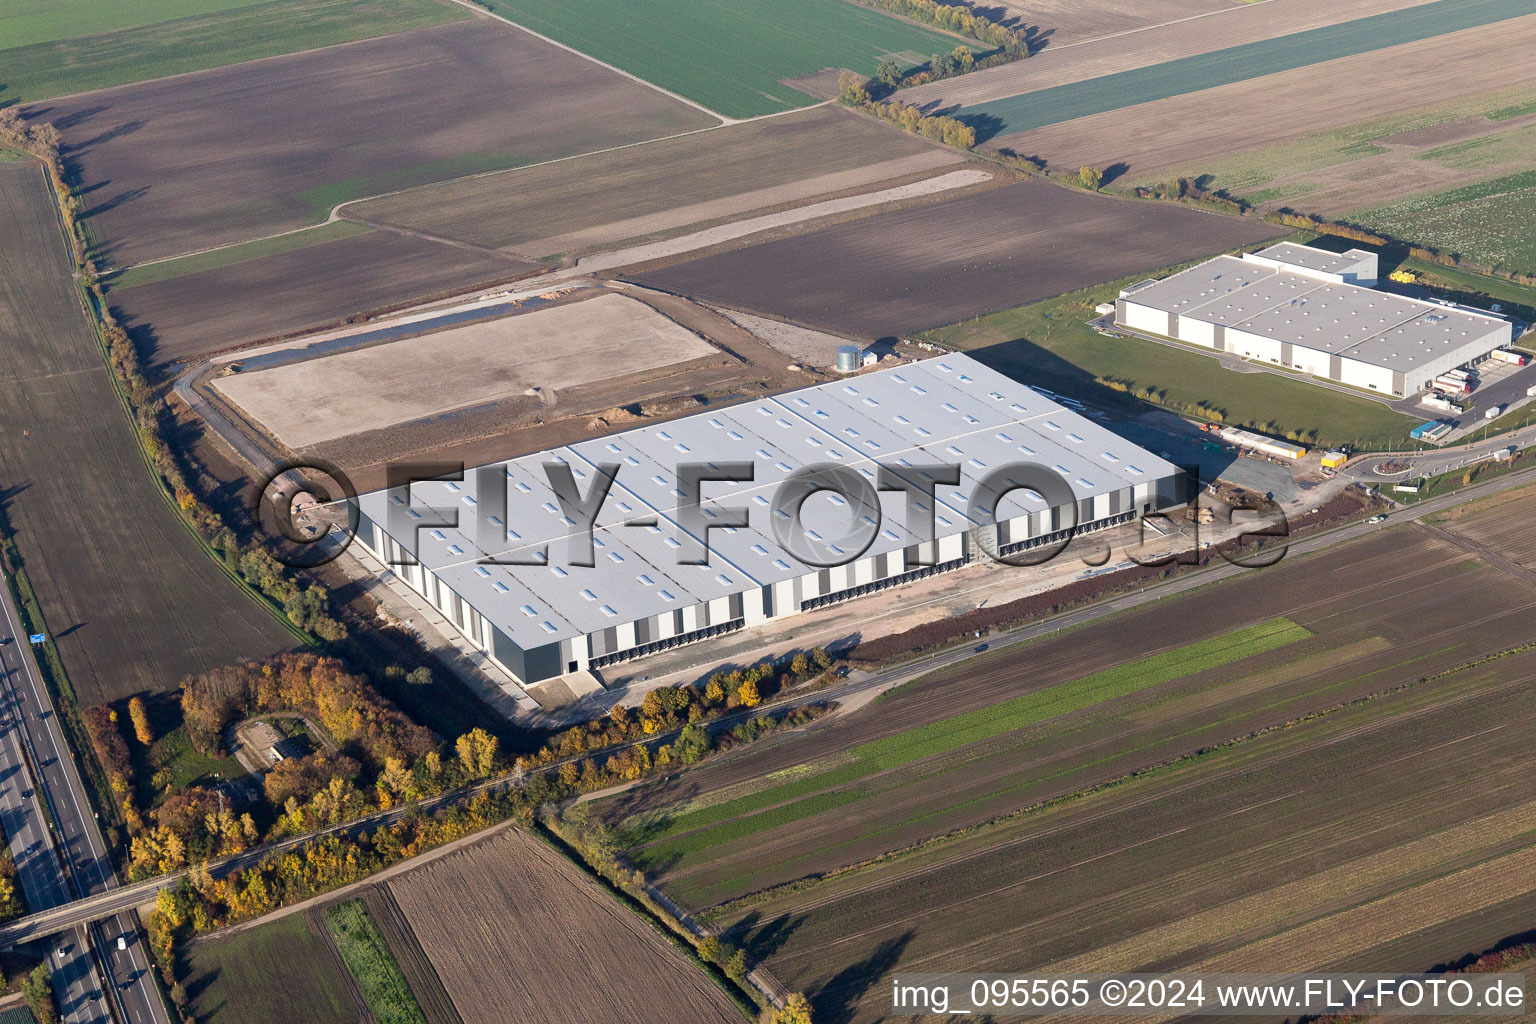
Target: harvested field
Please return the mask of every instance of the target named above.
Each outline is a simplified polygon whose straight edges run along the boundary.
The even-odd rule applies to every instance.
[[[1529,528],[1536,511],[1536,489],[1522,488],[1475,503],[1471,506],[1462,506],[1434,517],[1442,527],[1478,545],[1485,547],[1525,568],[1536,570],[1536,532]]]
[[[1494,175],[1527,169],[1530,135],[1536,128],[1536,109],[1500,116],[1501,111],[1518,110],[1536,94],[1535,80],[1523,86],[1486,92],[1297,137],[1237,153],[1191,156],[1188,163],[1152,174],[1133,174],[1116,185],[1149,184],[1161,177],[1209,175],[1210,188],[1224,189],[1260,207],[1290,206],[1333,215],[1411,195],[1461,186],[1472,173]]]
[[[908,177],[936,172],[965,158],[957,151],[934,144],[835,106],[822,108],[550,164],[446,182],[345,207],[343,216],[420,231],[480,246],[537,256],[572,253],[783,206],[868,189]]]
[[[294,638],[243,592],[199,546],[151,481],[72,282],[47,184],[35,162],[0,163],[0,236],[7,240],[0,258],[0,343],[8,357],[0,374],[0,472],[5,510],[54,641],[82,705],[175,688],[184,676],[241,660],[264,657],[293,646]]]
[[[239,346],[338,323],[357,314],[396,308],[423,300],[525,276],[539,269],[535,264],[386,231],[376,231],[114,291],[109,298],[114,315],[131,330],[146,363],[165,366]]]
[[[1162,265],[1274,237],[1278,231],[1270,225],[1210,215],[1168,205],[1121,202],[1033,180],[877,216],[635,275],[650,286],[753,312],[783,316],[817,327],[874,339],[910,333]]]
[[[1509,69],[1525,67],[1522,57],[1536,41],[1536,15],[1519,18],[1184,95],[1178,95],[993,139],[988,144],[1043,158],[1054,168],[1111,167],[1137,178],[1151,177],[1207,159],[1210,154],[1239,152],[1344,125],[1356,124],[1384,115],[1423,108],[1426,95],[1444,101],[1512,85]],[[1391,79],[1391,89],[1339,90],[1339,81]],[[1530,81],[1530,75],[1518,75],[1513,81]]]
[[[1536,805],[1524,783],[1536,695],[1525,682],[1536,666],[1527,628],[1536,586],[1487,566],[1421,528],[1409,525],[1088,626],[1021,651],[1000,651],[911,685],[809,735],[770,742],[607,802],[604,812],[637,847],[670,894],[733,932],[787,986],[812,991],[820,1019],[874,1021],[887,1006],[882,979],[892,971],[1007,970],[1291,970],[1347,963],[1355,970],[1422,968],[1504,937],[1512,901],[1536,913],[1536,876],[1528,868]],[[1026,699],[1041,701],[1081,683],[1099,700],[994,736],[965,724]],[[861,750],[895,744],[918,751],[918,760],[863,762]],[[686,840],[729,827],[743,837],[686,848]],[[1428,954],[1411,937],[1432,926],[1447,948]],[[1133,672],[1140,688],[1103,684]],[[677,829],[673,854],[655,838]],[[1383,949],[1422,960],[1382,960]]]
[[[1460,31],[1490,26],[1533,13],[1525,0],[1437,0],[1405,7],[1387,1],[1386,11],[1276,36],[1262,30],[1249,42],[1033,92],[990,100],[966,107],[957,115],[977,126],[979,136],[1006,135],[1162,99],[1184,95],[1407,44],[1429,41],[1439,44]],[[1351,4],[1343,9],[1353,14],[1360,5]]]
[[[292,914],[255,927],[197,942],[188,948],[188,994],[199,1021],[224,1024],[357,1024],[363,1010],[359,994],[321,925],[316,925],[307,914]]]
[[[1483,265],[1524,274],[1536,274],[1536,240],[1529,228],[1536,211],[1536,171],[1526,169],[1512,174],[1447,191],[1410,198],[1396,203],[1353,213],[1351,219],[1369,228],[1383,231],[1395,238],[1462,255]],[[1514,141],[1524,154],[1519,162],[1529,166],[1529,136]]]
[[[950,52],[960,39],[872,9],[834,0],[779,0],[771,5],[748,5],[725,0],[650,0],[641,7],[623,0],[569,0],[555,5],[535,0],[488,0],[488,8],[522,25],[735,119],[768,114],[816,103],[815,98],[783,84],[782,79],[845,66],[873,76],[880,60],[890,55],[904,65],[920,63],[933,53]]]
[[[706,341],[635,299],[610,293],[589,299],[311,360],[220,378],[213,386],[272,432],[284,445],[296,449],[350,434],[374,430],[465,407],[501,400],[533,388],[557,390],[621,377],[718,354]]]
[[[0,87],[0,100],[26,102],[191,72],[470,18],[469,10],[442,0],[203,0],[154,3],[71,3],[86,17],[64,20],[53,3],[45,12],[0,19],[0,38],[15,42],[0,53],[6,76]],[[84,33],[61,39],[52,32],[17,34],[15,22],[19,20],[51,28],[71,23]]]
[[[87,220],[110,266],[122,266],[237,242],[324,220],[333,206],[347,200],[482,171],[516,166],[707,127],[715,120],[686,105],[500,22],[475,17],[467,21],[133,86],[104,90],[28,109],[61,125],[67,155],[87,191]]]
[[[1268,0],[1264,3],[1211,5],[1221,16],[1183,17],[1164,24],[1120,34],[1091,44],[1058,49],[1049,47],[1031,59],[906,90],[899,95],[904,102],[943,109],[972,106],[1178,60],[1422,4],[1433,0],[1358,0],[1345,6],[1316,0]],[[1055,116],[1056,110],[1047,110],[1041,116]]]
[[[741,1012],[708,977],[647,924],[632,914],[542,841],[518,829],[509,829],[390,882],[388,887],[405,914],[466,1024],[496,1024],[507,1019],[507,1007],[517,1007],[519,1020],[551,1019],[606,1024],[613,1022],[738,1022]]]

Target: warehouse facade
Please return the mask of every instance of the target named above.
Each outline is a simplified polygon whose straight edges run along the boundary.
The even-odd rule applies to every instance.
[[[437,609],[496,664],[523,683],[604,666],[824,606],[962,566],[986,550],[1005,554],[1058,541],[1072,529],[1100,529],[1185,502],[1183,472],[1118,435],[966,357],[953,354],[593,439],[472,471],[461,480],[433,479],[362,495],[357,541]],[[914,487],[877,491],[878,507],[860,511],[833,491],[819,492],[799,506],[803,532],[844,563],[823,567],[795,559],[775,537],[776,493],[781,483],[811,465],[840,467],[874,484],[882,466]],[[573,521],[550,483],[549,465],[567,468],[583,495],[610,467],[613,483],[594,520],[591,567],[572,563]],[[1033,490],[1015,490],[990,507],[972,502],[979,482],[1023,462],[1045,467],[1072,491],[1069,503],[1052,507]],[[745,514],[746,525],[703,528],[683,511],[678,466],[751,464],[751,481],[713,481],[703,487],[702,521],[729,522],[733,508]],[[933,465],[958,466],[959,484],[934,484]],[[851,529],[873,539],[861,550],[837,547]],[[932,518],[933,532],[908,528],[908,513]],[[689,564],[685,556],[708,542],[708,564]],[[503,486],[506,494],[478,493],[481,486]]]
[[[1358,249],[1339,254],[1292,243],[1280,243],[1243,257],[1221,256],[1159,281],[1144,281],[1123,290],[1116,303],[1115,322],[1120,326],[1295,370],[1316,377],[1401,398],[1425,389],[1434,378],[1454,368],[1475,363],[1512,341],[1512,323],[1496,315],[1459,306],[1419,300],[1377,290],[1376,256]]]

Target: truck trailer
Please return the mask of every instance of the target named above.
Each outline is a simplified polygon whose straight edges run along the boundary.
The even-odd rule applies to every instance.
[[[1472,389],[1469,383],[1464,379],[1457,379],[1447,375],[1442,375],[1431,381],[1431,386],[1436,390],[1445,393],[1457,393],[1461,394],[1470,393]]]

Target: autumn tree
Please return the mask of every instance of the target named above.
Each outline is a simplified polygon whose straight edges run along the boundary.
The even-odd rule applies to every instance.
[[[1078,172],[1079,181],[1084,188],[1097,191],[1102,186],[1103,174],[1099,169],[1083,165]]]
[[[795,992],[786,999],[784,1006],[772,1014],[769,1019],[769,1024],[813,1024],[810,1005],[804,993]]]
[[[880,61],[874,78],[889,89],[894,89],[901,83],[902,73],[900,66],[893,60],[888,58]]]
[[[381,808],[387,809],[397,803],[413,801],[420,795],[413,776],[401,759],[392,757],[387,759],[384,768],[375,783]]]
[[[305,803],[337,777],[354,780],[361,774],[361,766],[352,758],[320,751],[301,757],[286,758],[268,771],[263,782],[264,795],[269,803],[276,807],[283,806],[290,797]]]
[[[147,747],[153,743],[154,737],[152,729],[149,722],[145,703],[142,697],[136,696],[130,700],[128,708],[135,735],[139,743]]]
[[[484,778],[490,776],[495,770],[499,754],[499,741],[479,726],[458,737],[455,746],[459,761],[465,772],[475,778]]]
[[[851,71],[843,71],[839,76],[839,98],[846,104],[854,106],[862,106],[870,102],[872,98],[868,88],[867,80],[863,76]]]
[[[750,678],[743,682],[738,690],[739,703],[747,708],[754,707],[761,702],[761,698],[756,681]]]

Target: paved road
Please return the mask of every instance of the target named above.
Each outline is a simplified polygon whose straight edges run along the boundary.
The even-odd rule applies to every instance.
[[[50,852],[63,860],[64,872],[56,876],[66,898],[85,898],[115,889],[119,885],[94,813],[54,712],[7,587],[0,587],[0,637],[14,637],[0,652],[4,659],[7,731],[18,739],[38,775],[35,797],[40,797],[56,826]],[[71,925],[91,925],[90,931],[76,927],[72,939],[60,940],[65,957],[54,954],[55,984],[67,1021],[108,1021],[104,1001],[111,1001],[126,1024],[170,1024],[170,1017],[153,979],[138,927],[129,910],[100,926],[82,920]],[[91,957],[106,974],[104,986],[95,981]],[[35,818],[42,809],[35,798],[31,806]],[[125,938],[125,949],[116,949],[118,936]]]
[[[985,645],[988,651],[1024,643],[1242,574],[1257,571],[1220,561],[1207,568],[1086,607],[987,636]],[[850,675],[844,682],[809,693],[800,693],[710,722],[711,731],[724,731],[751,716],[786,712],[809,704],[843,700],[876,693],[939,669],[959,664],[977,653],[973,646],[964,644],[884,670]],[[186,872],[175,872],[101,893],[0,926],[0,946],[10,945],[99,919],[151,900],[156,892],[174,885]],[[1536,466],[1392,512],[1384,523],[1359,522],[1327,530],[1291,543],[1289,553],[1292,557],[1328,547],[1401,523],[1410,522],[1466,501],[1536,482]],[[515,777],[506,774],[470,787],[277,843],[260,846],[208,865],[215,878],[320,835],[370,830],[415,812],[428,812],[481,791],[517,786]],[[668,739],[676,730],[639,741],[648,743]],[[554,771],[566,762],[554,762],[543,770]],[[567,760],[580,761],[584,754]]]
[[[1513,447],[1522,449],[1536,444],[1536,424],[1477,442],[1452,446],[1429,451],[1405,453],[1372,453],[1355,457],[1342,472],[1351,479],[1377,485],[1416,476],[1433,476],[1492,457],[1495,452]],[[1386,461],[1403,462],[1411,467],[1410,472],[1384,477],[1377,474],[1374,467]]]
[[[18,698],[23,690],[24,656],[15,638],[0,648],[0,754],[0,815],[18,873],[18,880],[29,907],[35,910],[68,904],[75,897],[67,881],[28,759],[27,737],[23,725],[23,704]],[[106,994],[82,926],[77,926],[47,945],[45,950],[63,1020],[80,1024],[112,1021],[105,999]],[[0,639],[17,637],[9,606],[0,622]]]

